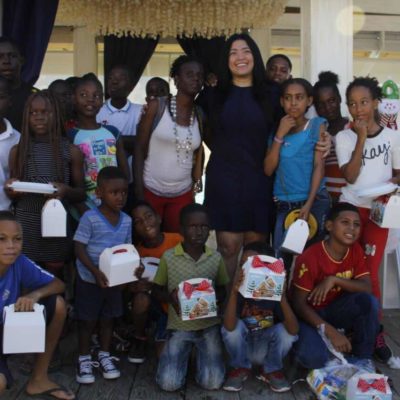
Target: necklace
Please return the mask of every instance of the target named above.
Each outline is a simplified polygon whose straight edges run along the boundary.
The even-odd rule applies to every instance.
[[[177,163],[182,166],[187,166],[191,168],[193,161],[192,156],[193,150],[192,145],[193,133],[191,129],[194,123],[195,114],[193,107],[190,118],[189,125],[187,128],[187,133],[186,138],[183,139],[179,138],[177,126],[177,111],[176,96],[172,96],[170,103],[170,108],[172,119],[174,123],[173,131],[175,139],[175,145],[177,157]]]

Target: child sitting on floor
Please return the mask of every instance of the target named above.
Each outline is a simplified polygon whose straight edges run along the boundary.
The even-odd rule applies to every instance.
[[[48,367],[61,333],[66,315],[66,308],[63,299],[57,295],[62,293],[65,289],[63,282],[38,266],[21,253],[22,249],[22,228],[14,215],[7,211],[0,211],[0,315],[2,315],[4,307],[15,303],[15,311],[32,311],[35,303],[40,303],[45,306],[47,323],[45,352],[38,354],[33,369],[32,374],[25,389],[27,396],[44,396],[71,400],[76,397],[66,388],[50,380],[48,376]],[[2,349],[2,341],[0,341],[0,396],[13,381]],[[3,325],[0,321],[0,337],[3,337]]]
[[[125,174],[116,167],[105,167],[98,174],[96,194],[101,203],[99,207],[88,211],[81,217],[78,228],[74,237],[78,273],[76,285],[76,296],[75,305],[77,317],[79,321],[79,358],[76,379],[78,383],[89,384],[95,381],[92,369],[93,364],[90,353],[90,338],[97,324],[99,324],[100,344],[98,359],[104,379],[116,379],[121,375],[114,363],[114,358],[110,356],[110,347],[113,330],[113,319],[122,316],[122,295],[120,287],[108,287],[107,278],[99,268],[99,258],[104,249],[125,243],[131,243],[131,218],[121,211],[125,204],[127,196],[128,182]]]
[[[229,363],[232,368],[223,386],[224,391],[241,391],[243,383],[250,374],[252,363],[261,366],[261,371],[257,378],[269,384],[272,391],[279,392],[289,391],[291,387],[282,372],[283,366],[283,360],[290,350],[297,337],[298,323],[286,296],[286,284],[284,287],[281,301],[258,300],[246,299],[238,292],[244,278],[243,268],[239,270],[232,288],[225,312],[222,330],[222,337],[229,356]],[[242,266],[248,258],[259,254],[273,256],[273,251],[265,242],[251,242],[244,246],[241,261]]]
[[[364,253],[357,241],[359,237],[361,224],[360,217],[357,207],[347,203],[337,203],[329,212],[325,226],[329,234],[328,238],[311,246],[301,255],[297,258],[292,280],[293,292],[293,307],[296,313],[301,320],[298,341],[294,346],[297,361],[306,368],[314,369],[323,367],[329,359],[329,351],[318,331],[322,329],[337,351],[345,353],[351,353],[369,369],[373,369],[372,358],[375,340],[379,330],[378,313],[378,301],[371,293],[370,273],[367,267]],[[352,340],[339,330],[352,331]]]
[[[214,317],[182,321],[181,312],[177,298],[178,286],[182,281],[194,278],[203,278],[212,280],[215,289],[217,300],[222,301],[225,294],[225,287],[229,279],[221,255],[217,252],[205,246],[209,233],[209,219],[204,207],[198,204],[190,204],[183,208],[180,215],[181,232],[183,237],[183,242],[163,254],[155,277],[153,293],[160,301],[169,303],[168,314],[168,321],[169,337],[161,354],[158,367],[156,380],[161,389],[168,391],[174,391],[180,389],[185,382],[190,354],[193,346],[195,346],[197,363],[196,376],[197,383],[205,389],[218,389],[222,384],[225,372],[220,334],[220,321],[218,317]]]

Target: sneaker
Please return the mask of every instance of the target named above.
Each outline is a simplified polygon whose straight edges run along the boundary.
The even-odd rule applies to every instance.
[[[291,386],[287,380],[286,379],[282,371],[275,371],[270,373],[266,373],[262,371],[261,372],[256,378],[260,380],[269,384],[271,390],[275,392],[286,392],[291,390]]]
[[[228,374],[228,376],[223,385],[223,390],[236,392],[241,390],[243,386],[243,382],[248,378],[250,371],[249,369],[245,368],[236,368],[231,370]]]
[[[110,355],[109,353],[105,352],[99,352],[98,359],[103,376],[106,379],[115,379],[120,377],[120,372],[117,368],[114,363],[114,361],[119,361],[119,359]]]
[[[93,373],[93,367],[98,367],[100,363],[91,361],[91,357],[89,357],[82,359],[78,360],[77,372],[76,377],[76,381],[81,384],[91,384],[95,382],[95,377]]]
[[[383,363],[387,363],[392,356],[393,354],[391,349],[390,348],[386,343],[385,338],[385,334],[383,331],[383,326],[381,325],[380,331],[377,336],[375,342],[374,356],[376,360]]]
[[[134,339],[133,343],[128,355],[128,360],[131,364],[132,363],[140,364],[144,362],[146,357],[146,348],[147,342],[146,340]]]

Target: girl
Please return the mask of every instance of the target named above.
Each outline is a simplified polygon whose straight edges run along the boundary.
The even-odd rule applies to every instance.
[[[78,148],[70,144],[63,135],[63,126],[58,102],[50,92],[43,91],[32,94],[28,99],[24,110],[22,132],[20,143],[12,148],[9,160],[11,181],[17,180],[44,183],[51,183],[58,189],[54,196],[63,201],[70,203],[82,202],[85,197],[83,175],[83,158]],[[18,193],[9,188],[6,193],[14,200],[15,213],[22,226],[24,236],[23,253],[49,271],[60,275],[61,270],[70,253],[70,238],[50,238],[41,236],[41,212],[47,197],[41,194],[27,193]]]
[[[389,229],[381,228],[369,219],[372,199],[358,196],[357,191],[363,188],[376,186],[389,181],[400,184],[400,137],[396,132],[388,128],[382,128],[379,124],[377,118],[377,108],[382,95],[376,78],[365,77],[358,77],[351,82],[347,88],[346,95],[348,108],[353,120],[353,127],[339,132],[336,139],[336,150],[339,166],[347,182],[346,186],[342,190],[340,201],[351,203],[359,208],[362,226],[362,232],[359,240],[366,253],[366,261],[371,274],[372,292],[380,300],[379,268],[384,251]],[[382,332],[377,337],[375,356],[386,363],[392,355],[390,349],[386,346]]]
[[[276,171],[274,186],[274,194],[277,204],[277,218],[275,227],[274,244],[275,251],[279,253],[285,230],[285,220],[291,210],[300,209],[298,218],[308,220],[311,212],[315,217],[318,225],[317,232],[317,238],[323,233],[324,218],[330,206],[329,196],[326,190],[324,180],[324,165],[323,154],[316,149],[316,144],[325,131],[325,120],[318,117],[310,120],[306,120],[305,113],[313,101],[311,84],[303,78],[293,78],[283,83],[282,88],[281,104],[286,114],[281,120],[278,128],[264,161],[264,171],[269,177]]]
[[[199,111],[194,104],[194,99],[202,87],[204,79],[204,73],[202,65],[194,59],[184,55],[175,60],[171,69],[170,76],[174,78],[177,91],[177,95],[170,98],[158,98],[150,100],[140,123],[134,152],[136,195],[138,199],[146,199],[162,219],[164,232],[179,232],[179,213],[184,206],[193,202],[193,192],[201,182],[202,164],[201,127],[202,123]]]
[[[332,137],[333,144],[335,144],[335,137],[338,132],[349,127],[349,122],[348,118],[343,117],[341,113],[341,97],[337,86],[339,82],[338,75],[330,71],[322,72],[318,75],[319,79],[314,86],[314,106],[319,116],[325,118],[328,122],[328,126],[329,132]],[[339,168],[336,153],[335,146],[333,145],[330,152],[325,161],[325,170],[326,186],[332,200],[337,201],[341,193],[341,188],[347,184]]]

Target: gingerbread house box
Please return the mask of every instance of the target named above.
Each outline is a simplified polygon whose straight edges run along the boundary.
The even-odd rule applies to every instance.
[[[264,255],[258,255],[249,258],[243,266],[244,272],[244,280],[238,291],[246,298],[279,301],[281,300],[285,278],[285,269],[282,261],[272,257]]]
[[[196,278],[181,282],[179,285],[178,294],[181,312],[181,317],[183,321],[190,320],[213,317],[217,316],[217,308],[215,292],[211,280],[202,278]]]
[[[370,219],[374,222],[381,227],[386,228],[400,228],[400,196],[398,193],[391,195],[385,195],[373,200],[370,213]]]

